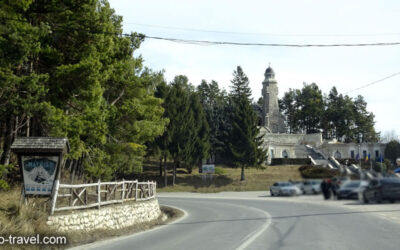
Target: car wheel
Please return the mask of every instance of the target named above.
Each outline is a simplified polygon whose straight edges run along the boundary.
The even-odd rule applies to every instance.
[[[312,192],[313,194],[317,194],[317,193],[313,188]]]
[[[390,203],[394,203],[396,201],[392,199],[391,198]]]
[[[343,199],[339,196],[337,196],[337,199],[339,200]]]
[[[275,196],[273,192],[271,190],[270,192],[271,196]]]
[[[279,192],[279,196],[282,196],[282,192],[280,190]]]

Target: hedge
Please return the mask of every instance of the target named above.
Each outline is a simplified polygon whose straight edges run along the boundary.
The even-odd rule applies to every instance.
[[[316,178],[320,179],[327,178],[331,178],[340,174],[338,170],[331,169],[318,166],[301,166],[299,169],[300,173],[303,178]]]
[[[311,164],[311,160],[308,158],[273,158],[271,161],[271,165],[304,165]]]

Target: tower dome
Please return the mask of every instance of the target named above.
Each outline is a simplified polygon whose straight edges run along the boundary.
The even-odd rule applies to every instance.
[[[275,76],[274,70],[269,66],[266,70],[264,76],[267,78],[274,78]]]

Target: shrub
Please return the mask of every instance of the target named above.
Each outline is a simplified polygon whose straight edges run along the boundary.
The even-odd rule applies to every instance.
[[[273,158],[271,161],[271,165],[295,165],[310,164],[311,162],[312,161],[308,158]]]
[[[303,178],[319,178],[317,179],[326,178],[331,178],[335,176],[339,175],[339,172],[340,171],[331,169],[318,166],[303,166],[299,168],[300,173]]]
[[[219,167],[215,167],[215,174],[222,175],[222,174],[226,174],[226,170],[224,170],[224,169]]]
[[[0,177],[1,175],[0,184],[0,190],[8,190],[9,188],[9,184],[7,180],[7,176],[10,171],[13,167],[13,165],[0,165]]]

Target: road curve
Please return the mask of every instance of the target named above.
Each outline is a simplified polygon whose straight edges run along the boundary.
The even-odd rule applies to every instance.
[[[86,249],[186,249],[297,249],[400,249],[400,225],[374,216],[367,212],[360,212],[339,207],[327,206],[314,204],[271,199],[265,200],[260,199],[210,198],[178,197],[159,197],[160,204],[174,206],[182,209],[186,212],[186,216],[175,223],[157,229],[110,241],[101,242],[85,246]]]

